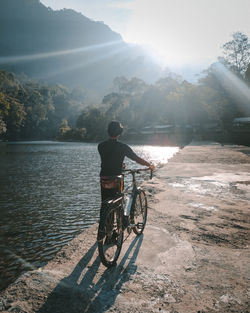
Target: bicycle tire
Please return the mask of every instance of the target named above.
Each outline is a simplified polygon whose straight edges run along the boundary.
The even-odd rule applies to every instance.
[[[136,235],[141,235],[145,227],[147,219],[147,213],[148,209],[147,202],[147,198],[145,192],[146,191],[139,189],[136,194],[133,208],[131,211],[131,220],[132,224],[135,224],[135,226],[133,226],[133,230]]]
[[[103,214],[100,218],[97,237],[99,257],[103,265],[107,267],[111,267],[115,265],[118,258],[120,254],[123,242],[122,218],[121,207],[121,203],[119,204],[116,203],[115,206],[112,202],[107,204]]]

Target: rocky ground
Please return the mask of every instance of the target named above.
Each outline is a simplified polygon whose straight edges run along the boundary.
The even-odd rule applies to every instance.
[[[97,225],[92,226],[81,234],[59,252],[55,259],[41,269],[28,272],[21,277],[0,295],[0,312],[74,313],[91,312],[110,312],[133,313],[137,312],[194,313],[227,312],[244,313],[249,312],[250,284],[249,236],[250,222],[249,214],[250,206],[250,148],[237,146],[224,146],[208,143],[193,143],[183,149],[165,166],[157,170],[153,179],[144,183],[149,199],[149,208],[148,221],[143,235],[138,237],[132,234],[126,240],[116,267],[107,270],[99,261],[96,244]]]

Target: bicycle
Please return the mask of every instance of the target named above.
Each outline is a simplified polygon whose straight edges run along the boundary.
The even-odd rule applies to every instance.
[[[137,235],[141,235],[145,227],[147,219],[147,198],[145,192],[142,188],[137,186],[136,182],[135,175],[144,171],[151,170],[150,178],[152,178],[152,170],[149,168],[145,168],[141,169],[129,169],[123,171],[132,175],[132,184],[123,191],[124,178],[124,174],[122,175],[110,177],[107,181],[110,187],[114,181],[119,186],[119,191],[114,199],[108,199],[103,202],[102,205],[104,209],[102,211],[103,213],[100,219],[98,230],[97,239],[99,256],[103,265],[107,267],[114,266],[120,254],[124,240],[124,233],[126,229],[129,237],[132,230]],[[132,186],[132,192],[128,191]]]

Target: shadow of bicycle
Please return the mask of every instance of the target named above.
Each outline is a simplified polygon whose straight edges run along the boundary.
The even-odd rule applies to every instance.
[[[97,243],[93,245],[79,262],[71,274],[59,282],[58,284],[48,297],[45,303],[37,312],[38,313],[87,313],[105,312],[113,305],[120,292],[122,285],[129,280],[131,275],[135,274],[137,267],[135,264],[143,239],[143,235],[134,238],[121,260],[116,267],[106,269],[100,277],[97,274],[100,264],[99,256],[96,257],[92,264],[90,262],[94,255],[97,248]]]

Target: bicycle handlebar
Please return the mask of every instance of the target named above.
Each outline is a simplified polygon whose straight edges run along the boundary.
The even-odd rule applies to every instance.
[[[128,172],[132,174],[139,173],[143,171],[147,171],[150,170],[150,179],[152,179],[153,173],[152,169],[148,168],[140,168],[138,169],[125,169],[122,171],[127,172]]]

